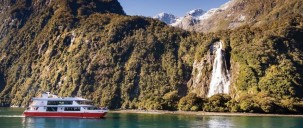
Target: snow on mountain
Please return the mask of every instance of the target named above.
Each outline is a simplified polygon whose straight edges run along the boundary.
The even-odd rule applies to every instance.
[[[177,26],[179,24],[183,21],[184,17],[180,17],[176,18],[176,20],[174,23],[168,24],[172,26]]]
[[[191,11],[190,11],[183,17],[178,18],[175,23],[169,25],[175,26],[173,27],[178,27],[184,29],[191,30],[191,26],[193,26],[193,25],[198,23],[199,22],[201,17],[207,12],[201,9],[196,9]]]
[[[231,1],[228,2],[222,5],[218,8],[215,8],[211,9],[205,13],[200,18],[200,20],[204,20],[207,19],[212,16],[216,13],[219,13],[227,9],[228,9],[231,4]]]
[[[158,19],[166,23],[167,24],[171,24],[175,23],[178,18],[172,14],[168,13],[165,13],[163,12],[153,17],[154,19]]]
[[[196,10],[192,10],[187,13],[186,14],[184,17],[177,17],[172,14],[166,13],[161,13],[153,17],[153,18],[158,19],[164,22],[169,25],[182,28],[187,28],[188,25],[192,25],[198,22],[201,16],[203,16],[203,13],[204,15],[206,11],[205,11],[201,9],[194,9]]]
[[[187,13],[187,16],[190,16],[194,18],[195,19],[199,19],[199,17],[200,17],[206,12],[204,10],[200,9],[196,9],[194,10],[193,10]]]
[[[215,16],[228,11],[227,10],[234,4],[234,0],[232,0],[222,5],[218,8],[214,8],[207,11],[205,11],[202,9],[195,9],[188,12],[185,16],[181,17],[177,17],[172,14],[166,13],[160,13],[153,18],[158,19],[172,26],[181,28],[187,30],[197,30],[204,29],[208,30],[208,24],[212,22],[209,20],[215,19],[213,18],[217,17]],[[242,15],[238,17],[238,21],[243,21],[245,20],[245,16],[243,15]],[[225,16],[228,17],[234,14],[229,14]],[[232,24],[232,26],[238,25],[236,24]]]
[[[215,8],[211,9],[205,13],[201,16],[200,15],[199,20],[203,20],[207,19],[218,11],[218,8]]]

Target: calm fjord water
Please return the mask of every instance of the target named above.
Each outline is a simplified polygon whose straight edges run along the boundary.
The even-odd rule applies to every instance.
[[[142,114],[110,113],[103,119],[84,119],[62,118],[26,118],[21,115],[24,109],[16,108],[0,108],[0,128],[98,128],[153,128],[175,128],[179,127],[186,128],[194,127],[211,128],[277,128],[298,128],[303,127],[303,118],[299,117],[252,117],[230,116],[206,116],[184,115],[158,114]]]

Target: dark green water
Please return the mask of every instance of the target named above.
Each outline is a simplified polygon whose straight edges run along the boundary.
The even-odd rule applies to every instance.
[[[297,117],[251,117],[229,116],[206,116],[184,115],[157,114],[126,114],[110,113],[103,119],[86,119],[52,118],[26,118],[21,115],[24,109],[16,108],[0,108],[0,128],[66,128],[158,128],[175,128],[179,127],[188,128],[192,127],[211,128],[303,128],[303,118]]]

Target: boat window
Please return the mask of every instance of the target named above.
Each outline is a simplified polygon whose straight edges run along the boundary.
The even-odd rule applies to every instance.
[[[100,110],[100,108],[94,107],[89,107],[86,109],[91,110]]]
[[[80,111],[80,107],[66,107],[65,106],[64,111]]]
[[[83,105],[93,105],[92,101],[76,101],[78,104]]]
[[[57,107],[47,107],[46,111],[57,111]]]
[[[49,101],[48,100],[47,105],[72,105],[72,101]]]

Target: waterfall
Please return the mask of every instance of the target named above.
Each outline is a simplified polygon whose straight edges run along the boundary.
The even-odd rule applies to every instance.
[[[222,42],[216,42],[211,46],[211,50],[215,58],[213,62],[213,66],[211,80],[209,87],[208,95],[206,96],[210,97],[213,95],[221,93],[229,94],[230,76],[229,71],[228,71],[226,63],[224,51],[222,49]]]

